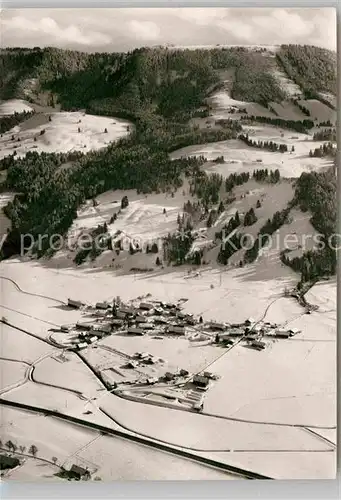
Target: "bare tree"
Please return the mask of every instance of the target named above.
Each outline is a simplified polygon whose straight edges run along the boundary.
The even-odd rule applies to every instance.
[[[29,449],[29,453],[33,455],[34,457],[36,456],[38,452],[38,448],[33,444]]]
[[[54,462],[55,466],[58,460],[58,458],[54,456],[52,458],[53,464]]]
[[[26,449],[26,447],[22,445],[20,445],[19,448],[21,453],[25,453]]]
[[[8,440],[5,444],[5,445],[8,449],[10,451],[12,450],[14,445],[12,441],[10,440]]]

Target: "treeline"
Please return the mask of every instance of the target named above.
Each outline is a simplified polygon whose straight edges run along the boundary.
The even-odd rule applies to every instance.
[[[36,113],[33,111],[25,111],[21,112],[16,112],[11,115],[5,116],[0,117],[0,133],[2,134],[8,131],[22,122],[33,116]]]
[[[219,203],[219,195],[220,191],[223,181],[223,177],[216,173],[211,174],[207,175],[204,171],[198,170],[193,171],[193,175],[190,181],[190,194],[195,195],[202,203],[206,207]]]
[[[274,118],[262,116],[253,116],[255,115],[247,116],[247,115],[242,117],[242,121],[249,121],[253,122],[254,121],[268,124],[287,129],[293,130],[299,133],[306,133],[310,129],[314,127],[314,121],[306,119],[304,120],[287,120],[279,118]]]
[[[163,243],[163,260],[169,264],[174,263],[177,265],[185,264],[187,255],[190,250],[194,240],[191,230],[187,230],[180,233],[169,234],[164,238]]]
[[[231,192],[235,186],[237,186],[241,185],[245,183],[250,179],[250,175],[249,172],[243,172],[240,174],[234,173],[229,175],[225,180],[225,188],[226,192]]]
[[[229,220],[228,224],[225,224],[221,231],[215,233],[215,240],[221,240],[221,244],[219,252],[217,258],[217,262],[223,265],[227,265],[230,258],[233,254],[241,248],[241,243],[242,237],[239,232],[236,231],[241,224],[241,223],[238,211],[236,211],[235,215]]]
[[[308,45],[282,45],[276,56],[278,61],[282,66],[286,73],[304,92],[306,98],[318,98],[318,91],[330,92],[336,95],[337,87],[336,53],[326,49]]]
[[[282,102],[286,97],[285,91],[283,91],[275,78],[271,73],[268,61],[261,53],[254,53],[246,52],[239,63],[236,68],[231,94],[233,98],[237,100],[242,100],[250,102],[258,102],[267,108],[268,102]]]
[[[315,132],[313,136],[313,140],[316,141],[325,141],[336,142],[337,140],[336,129],[334,128],[332,129],[326,129]]]
[[[273,216],[272,219],[268,219],[266,223],[262,227],[259,232],[251,248],[247,249],[244,256],[244,263],[251,263],[255,261],[258,256],[260,250],[269,243],[271,235],[276,231],[284,224],[289,222],[289,213],[291,208],[290,206],[281,211],[277,211]]]
[[[254,170],[252,176],[256,181],[261,182],[265,182],[272,183],[274,184],[279,182],[280,180],[280,173],[279,169],[274,170],[269,170],[266,168],[264,169],[260,169]]]
[[[335,233],[336,229],[337,213],[337,180],[335,174],[334,169],[330,169],[326,172],[320,173],[313,172],[309,173],[302,173],[296,184],[294,203],[304,212],[310,211],[312,215],[310,221],[320,236],[316,249],[305,252],[303,256],[290,259],[288,251],[282,251],[281,258],[283,262],[291,267],[296,271],[301,273],[301,284],[305,282],[320,278],[327,275],[332,275],[336,274],[338,237]]]
[[[336,156],[337,149],[335,145],[331,142],[323,144],[319,147],[309,151],[309,156],[312,157],[317,157],[319,158],[329,156]]]
[[[278,144],[270,140],[270,141],[253,140],[247,135],[249,134],[239,134],[238,139],[239,139],[248,145],[248,146],[267,150],[273,152],[278,152],[283,153],[288,152],[288,148],[286,144]],[[294,145],[291,150],[292,151],[294,151]]]

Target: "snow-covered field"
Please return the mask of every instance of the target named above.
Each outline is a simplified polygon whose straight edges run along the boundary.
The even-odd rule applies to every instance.
[[[17,99],[11,99],[13,100],[9,100],[1,102],[0,103],[0,117],[2,116],[6,116],[14,114],[15,112],[20,113],[26,111],[26,112],[31,111],[33,111],[33,107],[27,102],[23,100]]]
[[[40,124],[35,124],[30,129],[25,122],[4,133],[0,140],[0,159],[16,151],[20,158],[30,151],[45,152],[61,152],[78,151],[87,152],[105,147],[111,143],[128,134],[127,127],[131,127],[131,123],[119,119],[90,115],[80,112],[55,112],[46,114],[46,123]],[[48,121],[48,116],[51,116],[51,121]],[[14,135],[14,141],[11,139]],[[41,134],[45,129],[45,133]]]
[[[300,176],[302,172],[316,171],[333,164],[332,160],[328,158],[309,158],[309,151],[319,147],[324,142],[313,141],[311,136],[293,132],[275,127],[261,126],[245,126],[245,130],[249,135],[250,139],[275,142],[279,144],[285,144],[289,147],[287,153],[272,152],[248,146],[238,139],[185,147],[171,153],[171,158],[174,159],[189,156],[195,156],[204,155],[210,162],[220,156],[224,156],[225,164],[214,164],[207,167],[207,172],[215,172],[227,177],[232,173],[247,171],[251,172],[256,169],[268,168],[272,170],[279,169],[282,177],[292,178]],[[293,145],[294,151],[290,152]]]
[[[127,192],[129,202],[129,206],[123,209],[114,223],[108,226],[109,233],[113,235],[118,231],[121,231],[128,236],[137,238],[138,237],[146,239],[157,239],[175,230],[177,226],[177,215],[183,211],[183,205],[185,198],[179,193],[173,198],[169,195],[164,194],[147,196],[143,195],[138,195],[134,192]],[[78,211],[77,218],[74,222],[70,230],[71,233],[80,229],[89,229],[105,222],[109,224],[110,219],[114,213],[119,211],[121,204],[121,199],[124,194],[116,191],[111,191],[97,198],[98,204],[95,208],[90,201]]]
[[[238,119],[246,114],[257,116],[264,116],[272,118],[276,118],[275,114],[263,106],[257,103],[236,100],[232,98],[227,90],[221,90],[213,94],[208,100],[212,109],[210,116],[216,120],[225,119]],[[237,109],[246,110],[246,113],[232,112],[231,109]]]
[[[325,122],[329,120],[334,125],[336,124],[337,114],[336,110],[334,110],[324,104],[318,100],[314,99],[309,99],[307,100],[299,101],[299,103],[310,111],[310,118],[319,122]]]
[[[200,465],[184,459],[139,446],[133,443],[109,437],[103,436],[89,444],[86,449],[77,454],[77,458],[83,458],[96,464],[99,468],[96,474],[104,480],[110,481],[117,480],[161,480],[233,480],[237,477]]]
[[[20,383],[25,380],[25,373],[28,366],[24,364],[19,362],[9,360],[4,358],[0,349],[1,358],[0,356],[0,395],[3,389],[16,385]]]
[[[296,97],[302,96],[302,91],[298,85],[292,80],[287,76],[283,70],[277,67],[275,68],[273,72],[273,76],[276,78],[283,90],[285,92],[291,97]]]

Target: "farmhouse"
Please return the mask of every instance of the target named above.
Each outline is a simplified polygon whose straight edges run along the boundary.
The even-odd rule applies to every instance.
[[[126,315],[133,315],[135,312],[133,308],[128,306],[120,306],[118,313],[122,313]]]
[[[105,333],[110,333],[111,331],[111,326],[108,324],[98,324],[100,325],[95,325],[93,328],[93,330],[97,332],[97,331]]]
[[[136,316],[134,319],[136,323],[145,323],[146,319],[144,316]]]
[[[96,306],[96,310],[97,309],[105,310],[109,308],[111,306],[108,303],[104,302],[97,302],[95,308]]]
[[[122,327],[124,323],[123,320],[119,319],[112,319],[110,323],[111,327],[115,328]]]
[[[145,310],[149,311],[153,309],[154,306],[152,304],[145,302],[141,302],[139,306],[139,307],[141,310]]]
[[[77,345],[78,350],[84,349],[84,348],[88,347],[88,344],[86,342],[82,342],[78,344]]]
[[[219,336],[219,341],[227,345],[232,345],[234,344],[233,340],[229,337],[229,334],[224,334]]]
[[[244,323],[246,326],[251,326],[254,322],[255,324],[255,322],[254,318],[251,317],[247,319]]]
[[[68,306],[74,308],[78,309],[82,307],[84,305],[81,301],[75,300],[69,298],[68,301]]]
[[[289,332],[287,331],[282,330],[278,330],[275,332],[275,336],[278,338],[289,338]]]
[[[205,388],[208,386],[209,382],[209,378],[203,375],[196,374],[193,378],[193,384],[197,386]]]
[[[0,454],[0,470],[5,470],[12,469],[20,465],[20,462],[18,458],[13,457],[6,455]]]
[[[167,329],[167,333],[179,335],[185,335],[185,329],[183,326],[173,325],[169,325]]]
[[[152,385],[158,382],[158,378],[156,377],[150,377],[152,378],[147,378],[147,384]]]
[[[215,330],[225,331],[227,327],[224,323],[220,323],[212,322],[209,325],[210,329]]]
[[[144,331],[142,328],[130,327],[129,329],[128,327],[127,333],[130,335],[134,335],[143,336],[145,332]]]
[[[242,329],[234,328],[235,329],[230,329],[229,331],[229,335],[233,337],[236,337],[244,335],[244,333]]]
[[[258,341],[259,340],[254,340],[251,344],[251,346],[255,348],[256,349],[261,350],[265,349],[265,345],[264,342]]]
[[[77,322],[76,325],[76,329],[89,330],[91,329],[92,325],[89,323],[83,323]]]
[[[74,464],[73,464],[69,471],[69,477],[73,478],[77,480],[82,480],[80,479],[86,480],[90,479],[91,476],[89,471],[88,470]]]
[[[146,323],[142,323],[138,326],[141,328],[145,330],[151,330],[154,328],[153,324],[149,323],[148,323],[144,322]]]

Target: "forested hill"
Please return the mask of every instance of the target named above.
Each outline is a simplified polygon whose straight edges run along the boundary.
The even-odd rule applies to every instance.
[[[184,109],[192,109],[200,103],[205,93],[220,82],[218,70],[237,69],[232,91],[237,97],[264,103],[283,100],[284,95],[275,79],[271,76],[267,59],[262,53],[251,52],[242,47],[207,50],[182,50],[176,51],[165,48],[144,48],[135,50],[129,53],[97,53],[91,54],[51,48],[39,49],[3,49],[0,53],[0,70],[4,77],[0,84],[0,99],[19,97],[39,102],[43,95],[50,95],[60,102],[64,108],[69,109],[90,106],[92,101],[107,98],[115,99],[115,105],[131,109],[138,109],[142,106],[155,110],[166,116]]]
[[[277,59],[283,67],[288,76],[301,87],[305,94],[305,98],[315,98],[318,92],[330,92],[336,96],[337,90],[337,60],[336,53],[329,50],[313,46],[287,45],[282,45],[277,55]]]
[[[236,99],[257,102],[266,106],[271,102],[281,102],[287,97],[273,73],[274,55],[262,49],[250,50],[244,47],[222,48],[206,50],[170,50],[166,48],[141,48],[128,53],[97,53],[91,54],[53,48],[15,49],[0,49],[0,99],[23,98],[33,103],[51,106],[60,105],[63,110],[86,109],[89,113],[128,118],[134,122],[134,133],[103,150],[82,155],[74,161],[73,168],[55,173],[63,160],[59,155],[30,152],[20,162],[12,155],[0,161],[0,170],[7,170],[7,182],[0,188],[21,191],[5,209],[13,224],[1,254],[6,257],[17,252],[21,233],[42,234],[64,233],[70,226],[80,204],[87,198],[94,197],[108,189],[136,189],[145,192],[175,189],[181,186],[183,175],[192,175],[202,163],[202,158],[171,161],[167,152],[189,145],[236,138],[241,127],[238,121],[228,121],[222,128],[197,129],[190,125],[189,119],[208,111],[203,99],[222,85],[227,71],[232,70],[231,93]],[[297,55],[290,57],[290,70],[301,86],[317,92],[322,88],[314,74],[320,70],[312,63],[313,76],[307,72],[307,80],[299,72],[300,58],[309,57],[313,59],[314,50],[296,46],[292,51]],[[333,69],[326,61],[324,78],[326,82],[333,82]],[[281,47],[281,59],[284,67],[287,48]],[[326,52],[321,51],[319,62]]]

